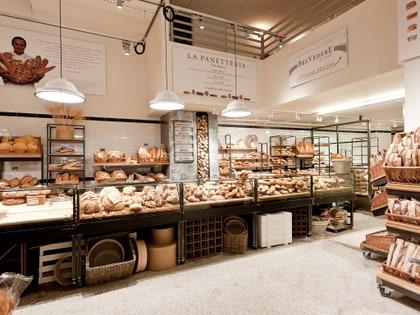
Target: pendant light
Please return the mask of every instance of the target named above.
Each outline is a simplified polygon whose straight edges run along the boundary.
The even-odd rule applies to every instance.
[[[179,98],[177,94],[173,92],[168,90],[168,72],[167,49],[167,37],[166,22],[165,18],[165,66],[166,90],[160,91],[154,99],[150,101],[149,106],[151,109],[158,110],[166,111],[179,110],[184,109],[185,105],[184,101]]]
[[[238,99],[233,99],[233,100],[229,102],[225,109],[223,109],[222,114],[222,116],[230,118],[241,118],[250,116],[252,113],[248,108],[247,106],[242,100]],[[234,24],[233,28],[234,34],[234,63],[235,95],[236,96],[238,95],[237,88],[237,60],[236,37],[236,27]]]
[[[48,81],[44,87],[37,88],[35,92],[35,96],[44,100],[53,102],[74,104],[78,103],[82,103],[86,100],[85,95],[77,90],[76,86],[64,78],[63,77],[63,60],[62,53],[63,55],[62,42],[62,17],[61,0],[59,0],[59,35],[60,57],[60,78],[56,78]]]

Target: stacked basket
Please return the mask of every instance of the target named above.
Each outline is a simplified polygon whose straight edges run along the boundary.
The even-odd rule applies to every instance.
[[[232,216],[225,219],[224,222],[223,247],[223,251],[227,253],[242,254],[246,252],[248,247],[248,228],[247,224],[245,220],[237,216]]]

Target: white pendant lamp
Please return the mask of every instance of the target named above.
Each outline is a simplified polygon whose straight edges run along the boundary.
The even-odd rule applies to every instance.
[[[62,49],[62,19],[61,0],[59,2],[59,24],[60,56],[60,78],[56,78],[48,81],[44,87],[37,88],[35,92],[35,96],[44,100],[53,102],[73,104],[82,103],[86,100],[85,95],[77,90],[76,86],[64,78],[63,77],[62,64],[63,66]]]
[[[242,100],[238,99],[233,99],[233,100],[229,102],[225,109],[222,112],[222,116],[229,118],[241,118],[250,116],[252,113],[248,108],[246,104]],[[236,38],[236,27],[234,24],[233,28],[234,32],[234,67],[235,73],[234,71],[235,87],[235,95],[237,96],[237,61]]]
[[[159,92],[155,98],[149,102],[149,107],[154,110],[168,111],[179,110],[184,109],[185,105],[184,101],[179,98],[177,94],[173,92],[168,90],[168,75],[167,52],[167,40],[166,19],[165,21],[165,70],[166,86],[166,90]]]

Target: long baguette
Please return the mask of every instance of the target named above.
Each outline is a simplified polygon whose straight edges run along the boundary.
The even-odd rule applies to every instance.
[[[395,250],[396,244],[394,243],[392,243],[389,250],[386,263],[387,266],[390,266],[394,250]]]
[[[396,247],[393,253],[392,259],[390,265],[390,267],[394,267],[395,268],[398,262],[400,255],[401,250],[404,244],[404,240],[400,239],[397,239],[396,242]]]

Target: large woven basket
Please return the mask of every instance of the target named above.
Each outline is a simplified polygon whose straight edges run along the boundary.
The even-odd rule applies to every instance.
[[[86,257],[86,266],[85,279],[86,285],[90,286],[117,280],[129,277],[133,273],[136,263],[136,255],[133,246],[132,242],[128,239],[128,243],[129,249],[126,253],[127,256],[125,261],[118,263],[110,264],[102,266],[92,267],[89,264],[89,247],[88,249],[88,253]]]
[[[349,174],[351,170],[352,162],[352,160],[350,159],[332,159],[331,161],[333,165],[334,169],[334,172],[337,174]]]
[[[312,230],[313,234],[323,234],[326,230],[328,226],[329,222],[328,220],[324,221],[312,221]]]
[[[388,181],[397,182],[409,183],[416,184],[420,184],[420,166],[384,166],[384,168]]]
[[[372,233],[366,235],[366,239],[365,244],[385,251],[388,252],[391,245],[395,240],[397,236],[397,234],[391,233],[385,230],[381,231]]]
[[[247,224],[245,220],[236,216],[232,216],[225,219],[224,222],[223,247],[223,251],[227,253],[242,254],[246,252],[248,248],[248,228]]]
[[[371,200],[371,209],[377,209],[389,206],[388,205],[387,199],[388,201],[388,196],[385,190],[375,195]]]
[[[383,272],[399,278],[409,282],[414,283],[416,282],[414,277],[409,273],[407,273],[399,269],[394,268],[386,265],[386,262],[382,263]]]
[[[374,181],[385,176],[386,176],[385,169],[384,171],[383,165],[384,161],[382,159],[381,162],[378,163],[372,166],[371,166],[370,170],[371,176],[371,181]]]

